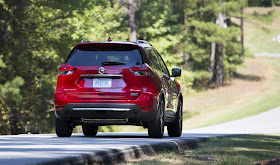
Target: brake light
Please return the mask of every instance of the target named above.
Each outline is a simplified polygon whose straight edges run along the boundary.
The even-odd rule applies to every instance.
[[[59,75],[69,75],[73,73],[76,69],[76,68],[66,64],[62,64],[60,68],[59,69]]]
[[[153,74],[151,70],[148,65],[149,64],[144,64],[136,66],[135,66],[130,69],[131,72],[135,75],[140,75],[149,76],[153,76]]]
[[[63,110],[64,107],[62,106],[59,106],[55,107],[55,110]]]

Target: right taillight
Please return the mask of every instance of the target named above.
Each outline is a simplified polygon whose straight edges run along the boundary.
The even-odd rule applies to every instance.
[[[75,67],[65,64],[62,64],[60,68],[59,69],[59,75],[69,75],[73,73],[76,69]]]
[[[143,64],[141,65],[135,66],[130,69],[131,72],[135,75],[140,75],[149,76],[153,76],[153,73],[147,64]]]

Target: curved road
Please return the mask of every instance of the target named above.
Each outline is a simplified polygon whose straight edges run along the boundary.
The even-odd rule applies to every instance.
[[[46,163],[53,164],[49,161],[61,160],[67,158],[71,158],[75,157],[75,162],[77,157],[85,157],[85,155],[95,157],[101,156],[100,154],[96,156],[95,154],[101,151],[105,151],[101,154],[109,156],[113,154],[112,151],[123,151],[136,150],[133,152],[137,155],[138,152],[145,152],[144,146],[149,146],[157,144],[163,145],[167,143],[181,145],[180,141],[194,141],[194,139],[201,139],[209,137],[236,134],[259,133],[280,133],[280,107],[271,110],[254,116],[226,123],[190,130],[185,130],[181,138],[171,138],[166,135],[161,139],[154,139],[148,138],[148,133],[99,133],[97,137],[85,137],[81,134],[75,134],[68,138],[59,138],[54,134],[35,134],[0,136],[0,164],[37,164]],[[150,151],[154,151],[156,149],[150,146]],[[69,164],[69,160],[68,162],[63,164]]]
[[[260,57],[269,57],[276,58],[280,58],[280,53],[254,53],[255,56]]]
[[[236,134],[261,134],[276,133],[280,133],[280,107],[278,107],[271,110],[249,117],[220,124],[190,130],[186,130],[183,132],[190,133],[211,133]]]
[[[207,137],[218,136],[223,136],[220,134],[192,134],[184,133],[182,137],[178,138],[171,138],[166,135],[161,139],[156,139],[148,138],[148,133],[100,133],[95,137],[86,137],[81,134],[75,134],[68,138],[59,138],[54,134],[34,134],[16,135],[0,136],[0,165],[35,164],[43,164],[41,163],[51,164],[58,163],[53,161],[59,160],[58,164],[72,164],[66,159],[67,163],[60,161],[63,159],[72,157],[75,158],[74,162],[78,165],[76,158],[83,155],[98,157],[93,154],[95,153],[105,151],[100,156],[104,155],[106,156],[114,154],[113,151],[125,152],[136,148],[136,152],[146,152],[146,148],[154,144],[170,142],[178,144],[179,139],[189,140],[200,139]],[[154,152],[154,148],[151,147],[147,149]],[[144,145],[147,147],[138,147]]]

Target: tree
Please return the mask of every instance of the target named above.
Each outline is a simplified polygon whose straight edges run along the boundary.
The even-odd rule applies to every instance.
[[[123,8],[124,12],[124,13],[128,15],[129,19],[130,34],[129,41],[134,42],[137,40],[136,25],[135,15],[137,10],[139,9],[141,5],[141,1],[140,0],[136,1],[132,0],[118,0],[119,2],[125,6],[125,5],[128,6]]]
[[[56,84],[57,74],[57,69],[63,62],[73,46],[83,38],[88,37],[92,39],[105,40],[107,33],[116,31],[115,37],[116,38],[129,38],[123,33],[117,31],[122,28],[118,20],[122,21],[120,17],[120,6],[111,6],[110,2],[105,0],[96,2],[88,0],[84,0],[78,1],[72,0],[60,2],[56,1],[38,0],[22,0],[14,1],[4,0],[0,2],[0,45],[0,54],[2,58],[0,62],[0,93],[0,109],[1,113],[0,134],[15,134],[29,132],[40,133],[53,131],[53,95]]]
[[[217,56],[216,71],[217,71],[216,76],[216,84],[219,85],[223,84],[223,62],[224,64],[223,59],[223,43],[219,43],[218,46]],[[223,12],[219,12],[218,21],[219,19],[219,26],[220,28],[224,28],[224,17],[222,13]]]
[[[188,21],[185,25],[187,30],[187,36],[183,39],[187,42],[182,42],[184,49],[189,55],[189,65],[195,76],[194,86],[198,87],[202,87],[208,84],[209,79],[219,84],[225,79],[230,78],[232,74],[240,63],[242,63],[241,52],[241,45],[239,40],[240,32],[237,25],[235,25],[225,28],[221,28],[216,24],[216,20],[221,12],[223,12],[225,17],[229,20],[232,16],[240,15],[240,4],[242,0],[230,1],[226,1],[222,6],[220,0],[210,0],[206,1],[198,0],[185,0],[186,6],[185,13],[188,17]],[[229,48],[234,46],[234,49],[230,50]]]

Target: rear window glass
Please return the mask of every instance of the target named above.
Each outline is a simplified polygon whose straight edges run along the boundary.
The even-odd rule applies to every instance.
[[[96,66],[111,65],[132,66],[138,65],[143,63],[139,49],[112,49],[114,50],[106,49],[96,49],[93,48],[89,49],[74,49],[70,54],[66,61],[67,64],[74,66]]]

